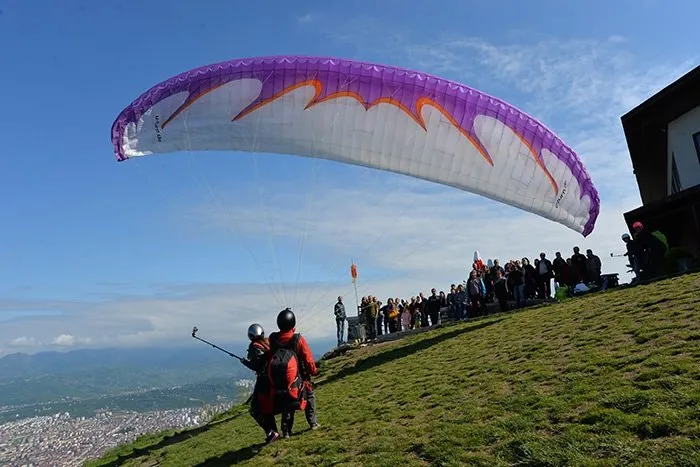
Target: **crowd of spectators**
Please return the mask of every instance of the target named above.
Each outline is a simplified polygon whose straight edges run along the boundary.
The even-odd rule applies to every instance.
[[[463,320],[487,315],[496,311],[506,312],[511,308],[521,308],[538,301],[551,300],[553,289],[563,287],[571,291],[579,284],[601,284],[601,260],[589,249],[583,255],[578,247],[574,247],[572,256],[565,259],[560,252],[556,252],[554,260],[550,261],[543,251],[533,263],[526,257],[511,260],[502,265],[498,259],[484,261],[474,260],[468,279],[458,284],[451,284],[448,293],[432,288],[429,296],[425,297],[423,291],[410,298],[388,297],[385,302],[372,295],[362,297],[358,307],[361,340],[374,340],[380,335],[439,324],[445,314],[446,320]],[[338,331],[338,345],[343,343],[345,311],[341,296],[334,309]]]

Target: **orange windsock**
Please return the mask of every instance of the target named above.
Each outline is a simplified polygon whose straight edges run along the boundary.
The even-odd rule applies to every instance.
[[[358,274],[357,270],[357,266],[353,263],[350,268],[352,280],[355,281],[357,280]]]

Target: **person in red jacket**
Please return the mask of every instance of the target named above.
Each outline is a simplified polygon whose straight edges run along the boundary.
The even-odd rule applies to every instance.
[[[284,346],[297,336],[297,342],[294,351],[300,366],[300,372],[303,383],[302,396],[306,402],[304,409],[307,422],[313,431],[320,427],[316,415],[316,403],[315,396],[311,382],[311,377],[319,374],[311,351],[305,338],[295,332],[296,318],[291,309],[287,308],[278,314],[277,321],[279,332],[270,333],[269,340],[272,354],[278,346]],[[295,410],[283,410],[281,423],[284,438],[291,436],[294,420]]]

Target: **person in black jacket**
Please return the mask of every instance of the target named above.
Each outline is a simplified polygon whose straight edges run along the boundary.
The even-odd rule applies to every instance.
[[[553,265],[546,257],[546,253],[542,252],[540,254],[540,259],[537,268],[537,294],[538,298],[543,299],[551,297],[551,280],[553,276]]]
[[[342,297],[338,295],[338,300],[334,307],[334,313],[336,322],[337,332],[337,342],[338,348],[343,342],[345,322],[347,318],[345,307],[342,301]]]
[[[518,260],[511,264],[511,266],[508,275],[508,289],[514,291],[514,298],[516,302],[516,308],[521,308],[525,306],[525,284],[523,271]]]
[[[586,263],[586,257],[580,253],[580,249],[576,245],[573,249],[574,254],[571,257],[571,262],[574,269],[574,284],[581,282],[587,283],[589,279],[587,276]]]
[[[431,296],[427,300],[426,309],[425,307],[426,314],[430,319],[430,325],[433,326],[439,323],[441,304],[440,297],[436,293],[436,289],[432,287],[431,292]]]
[[[537,284],[537,273],[535,267],[532,265],[527,257],[523,257],[522,260],[522,268],[524,280],[525,288],[525,293],[526,305],[528,300],[535,297],[535,295]]]
[[[503,273],[501,269],[496,269],[496,278],[494,282],[494,293],[500,307],[500,311],[504,312],[508,311],[508,302],[509,293],[506,279],[504,278]]]
[[[650,279],[656,277],[661,274],[666,251],[666,246],[663,242],[644,227],[642,223],[637,221],[632,225],[635,232],[634,236],[634,240],[641,257],[642,275],[643,279]]]
[[[641,274],[641,263],[640,254],[638,250],[638,245],[636,241],[632,239],[628,233],[624,233],[621,237],[626,246],[626,253],[623,255],[628,257],[629,264],[627,266],[631,268],[635,275],[635,280],[640,280]]]
[[[564,285],[566,281],[564,279],[564,271],[567,265],[566,259],[562,258],[560,251],[555,253],[555,258],[552,264],[554,274],[554,278],[557,284]]]

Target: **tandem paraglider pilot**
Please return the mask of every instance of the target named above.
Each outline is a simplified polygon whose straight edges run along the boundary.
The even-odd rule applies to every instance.
[[[277,321],[279,332],[270,334],[270,351],[271,357],[269,365],[270,379],[276,389],[279,403],[282,410],[282,437],[291,437],[296,410],[304,410],[307,422],[312,430],[319,428],[316,415],[316,401],[310,377],[318,375],[318,371],[310,349],[306,340],[302,335],[296,332],[296,318],[291,309],[287,308],[278,314]]]
[[[249,330],[250,345],[248,359],[251,363],[249,367],[255,371],[260,370],[253,393],[250,413],[265,432],[267,444],[279,439],[275,415],[281,414],[282,437],[291,437],[296,410],[303,410],[310,428],[314,430],[320,427],[316,417],[316,402],[311,380],[312,376],[318,375],[318,370],[307,342],[304,337],[295,332],[296,318],[291,309],[287,308],[278,313],[277,322],[279,332],[271,332],[268,339],[264,339],[264,333],[261,326],[253,324]],[[253,361],[260,362],[257,367]]]

